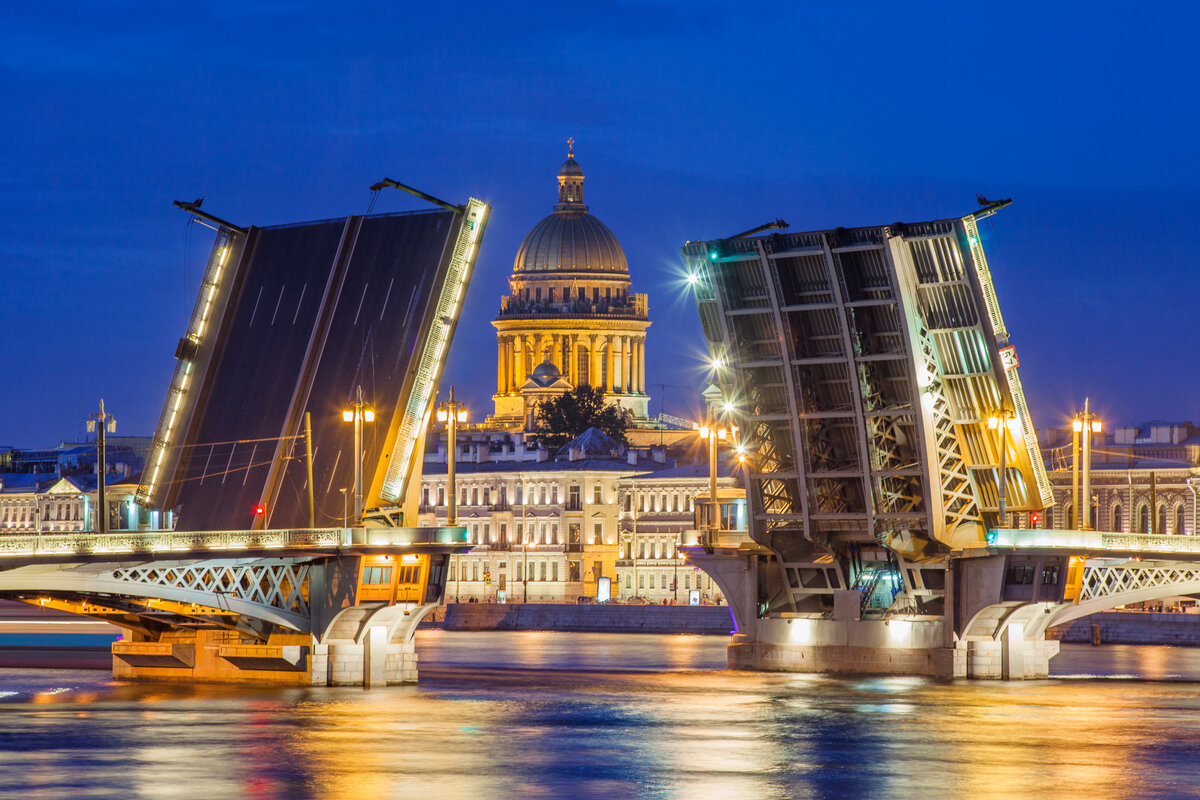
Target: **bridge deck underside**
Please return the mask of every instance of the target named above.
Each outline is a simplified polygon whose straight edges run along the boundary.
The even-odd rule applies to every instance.
[[[354,401],[359,385],[379,422],[363,426],[364,484],[370,487],[376,468],[382,469],[389,422],[403,405],[409,372],[428,331],[430,309],[436,304],[450,244],[462,223],[452,211],[367,217],[251,230],[237,272],[236,290],[222,319],[213,321],[215,357],[199,388],[202,394],[187,430],[169,498],[179,510],[178,525],[193,531],[252,527],[256,504],[266,504],[264,527],[296,527],[308,524],[303,441],[303,413],[311,411],[317,525],[335,524],[342,520],[342,488],[353,493],[353,428],[342,421],[341,411]]]

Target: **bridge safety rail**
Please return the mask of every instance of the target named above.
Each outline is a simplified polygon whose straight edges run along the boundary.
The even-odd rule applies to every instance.
[[[386,528],[382,529],[342,528],[208,531],[198,532],[174,531],[128,531],[99,534],[88,532],[47,533],[0,536],[0,558],[39,556],[98,556],[121,553],[152,553],[175,552],[310,549],[321,550],[362,547],[387,547],[429,544],[462,545],[469,540],[464,527],[426,528]]]
[[[1157,553],[1171,554],[1188,553],[1200,553],[1200,538],[1188,536],[1139,534],[1116,532],[1040,529],[994,529],[987,532],[987,543],[989,547],[1035,548]]]

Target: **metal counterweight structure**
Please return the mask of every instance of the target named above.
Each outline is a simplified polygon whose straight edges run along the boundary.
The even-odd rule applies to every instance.
[[[749,461],[750,538],[775,558],[758,587],[760,614],[829,611],[837,590],[863,590],[863,607],[888,607],[901,586],[919,613],[944,614],[949,559],[971,548],[986,548],[988,530],[1007,527],[999,518],[1002,463],[1008,515],[1040,511],[1053,501],[976,223],[1007,202],[955,219],[688,243],[683,253],[713,363],[714,377],[742,430]],[[988,418],[1008,415],[1014,421],[995,430]]]
[[[352,487],[354,453],[342,415],[360,385],[378,420],[364,431],[363,462],[367,515],[376,525],[412,525],[416,514],[406,503],[421,456],[418,448],[490,209],[473,198],[463,206],[432,211],[366,216],[268,228],[220,226],[188,330],[176,350],[177,363],[137,499],[144,506],[177,511],[177,528],[195,531],[258,528],[295,528],[308,525],[304,435],[304,412],[311,412],[317,527],[332,525],[342,520],[341,490]]]
[[[1001,437],[988,426],[988,418],[1007,410],[1015,415],[1019,428],[1005,436],[1008,509],[1017,513],[1043,509],[1052,498],[973,214],[960,219],[694,243],[683,248],[688,269],[697,276],[695,291],[717,378],[744,423],[747,449],[754,454],[750,481],[753,538],[793,560],[853,546],[883,544],[915,560],[927,560],[967,546],[984,545],[986,530],[997,526]]]

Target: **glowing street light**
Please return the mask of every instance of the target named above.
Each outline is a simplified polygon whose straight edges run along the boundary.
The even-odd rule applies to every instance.
[[[363,456],[362,423],[367,422],[373,422],[375,418],[374,411],[365,404],[362,398],[361,384],[356,389],[356,400],[350,408],[343,410],[343,421],[354,423],[354,459],[355,515],[354,519],[356,527],[362,525],[363,498],[362,483],[362,468]]]
[[[717,534],[720,529],[719,502],[717,495],[717,451],[718,443],[728,439],[732,440],[737,435],[738,427],[731,425],[727,427],[718,422],[713,421],[698,427],[700,437],[708,442],[709,451],[710,483],[709,489],[710,499],[710,516],[709,521],[710,541],[715,543]]]
[[[1092,435],[1101,432],[1102,428],[1101,422],[1090,411],[1090,398],[1085,398],[1084,412],[1072,419],[1073,443],[1072,453],[1073,467],[1073,506],[1078,530],[1091,530],[1090,460]],[[1082,436],[1083,462],[1082,497],[1086,508],[1081,515],[1079,483],[1079,440]]]
[[[448,424],[448,446],[449,450],[448,465],[448,484],[449,500],[447,508],[447,526],[455,526],[457,497],[455,478],[455,464],[457,456],[456,431],[458,424],[467,422],[468,416],[467,410],[462,403],[455,400],[453,387],[450,387],[448,399],[439,406],[437,412],[437,420]]]
[[[1006,498],[1006,458],[1007,444],[1006,429],[1011,430],[1014,435],[1018,432],[1018,422],[1011,411],[1002,410],[988,418],[988,429],[998,430],[998,441],[1000,458],[999,463],[998,489],[999,493],[998,513],[999,521],[998,527],[1007,527]]]

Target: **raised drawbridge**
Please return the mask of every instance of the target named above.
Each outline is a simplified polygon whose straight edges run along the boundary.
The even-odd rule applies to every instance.
[[[1103,573],[1126,576],[1143,568],[1128,560],[1149,548],[1169,561],[1194,559],[1189,542],[1079,539],[1079,532],[1040,531],[1025,537],[1029,517],[1054,502],[984,251],[978,221],[1008,204],[1003,200],[962,218],[688,243],[682,251],[712,360],[713,377],[745,438],[749,532],[742,542],[706,536],[689,554],[725,588],[739,625],[728,656],[732,666],[825,671],[893,672],[988,677],[1044,675],[1058,644],[1044,640],[1045,627],[1077,616],[1077,609],[1119,604],[1132,593],[1097,593]],[[1158,597],[1190,584],[1182,581],[1156,583]]]

